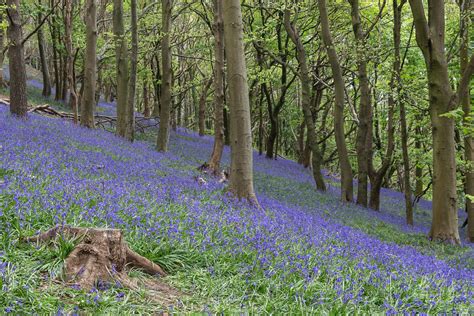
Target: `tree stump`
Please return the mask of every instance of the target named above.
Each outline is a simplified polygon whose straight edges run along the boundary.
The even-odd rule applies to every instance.
[[[45,242],[60,236],[67,238],[75,238],[79,240],[79,243],[69,255],[64,263],[63,272],[63,277],[64,281],[78,285],[82,288],[88,290],[92,289],[100,282],[114,282],[118,281],[121,285],[136,290],[139,286],[139,282],[129,277],[127,273],[127,269],[132,268],[140,269],[151,275],[165,276],[166,274],[162,268],[148,259],[131,250],[123,239],[123,234],[121,230],[117,229],[84,228],[67,226],[57,226],[36,236],[24,238],[25,242]],[[178,292],[165,284],[155,280],[147,280],[142,284],[148,289],[161,292],[166,292],[165,299],[163,299],[163,295],[158,295],[161,301],[169,302],[174,297],[178,297]]]

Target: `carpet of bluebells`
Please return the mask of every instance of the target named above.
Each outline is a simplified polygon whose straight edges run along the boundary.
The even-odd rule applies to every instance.
[[[154,133],[139,135],[140,140],[131,144],[104,130],[89,130],[61,120],[31,115],[26,122],[11,117],[6,106],[0,105],[0,313],[57,313],[61,314],[108,313],[210,312],[267,313],[290,314],[317,313],[347,314],[355,312],[397,314],[474,313],[474,252],[472,246],[455,247],[430,243],[425,236],[429,226],[431,204],[427,201],[420,202],[416,211],[416,224],[414,228],[404,225],[402,194],[384,189],[381,213],[339,202],[337,179],[327,174],[330,189],[324,194],[315,192],[310,172],[292,161],[281,159],[273,161],[254,154],[255,186],[262,209],[255,209],[228,196],[224,184],[199,172],[196,168],[207,159],[212,147],[212,136],[200,137],[190,131],[179,129],[171,135],[170,153],[159,153],[154,150]],[[132,248],[163,266],[171,274],[162,280],[182,291],[183,295],[174,305],[164,306],[150,300],[145,292],[127,290],[118,286],[100,286],[88,292],[56,282],[63,261],[74,246],[74,241],[60,239],[52,245],[32,245],[19,242],[22,236],[35,234],[57,224],[122,228]],[[99,111],[113,110],[113,105],[101,103]],[[224,165],[229,163],[229,149],[225,148]],[[138,271],[132,271],[136,276],[145,277]],[[205,183],[195,179],[203,175]]]

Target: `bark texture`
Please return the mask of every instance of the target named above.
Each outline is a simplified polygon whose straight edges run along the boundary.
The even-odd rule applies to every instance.
[[[134,140],[135,124],[135,114],[136,92],[137,71],[138,55],[138,33],[137,10],[137,0],[131,0],[131,44],[130,65],[129,88],[128,92],[127,109],[126,134],[128,139],[132,141]]]
[[[330,30],[326,4],[326,0],[318,0],[318,5],[320,13],[322,35],[323,41],[327,51],[329,61],[331,66],[335,89],[334,112],[334,122],[335,136],[341,171],[341,197],[342,201],[353,202],[353,184],[352,180],[353,176],[348,154],[345,138],[344,125],[344,82],[338,57],[335,50]]]
[[[132,140],[132,136],[128,127],[128,92],[129,73],[128,64],[128,47],[125,39],[123,14],[123,1],[118,0],[114,0],[113,7],[113,30],[115,39],[115,43],[117,87],[117,121],[116,134],[128,140]]]
[[[321,168],[322,159],[316,135],[315,125],[313,119],[311,108],[311,89],[310,85],[311,81],[308,68],[306,52],[297,30],[291,22],[290,17],[290,11],[285,9],[284,18],[285,28],[289,36],[296,47],[297,57],[300,69],[299,70],[299,74],[301,82],[302,94],[302,105],[305,122],[307,127],[308,139],[312,154],[312,158],[313,176],[315,180],[317,189],[321,191],[326,191],[326,186],[322,175]]]
[[[223,0],[214,0],[214,23],[213,27],[214,39],[214,54],[215,58],[214,67],[214,97],[213,101],[214,105],[214,139],[213,150],[207,164],[208,169],[215,174],[220,173],[220,166],[224,145],[224,78],[225,74],[224,69],[224,34],[223,11]]]
[[[432,123],[433,151],[433,209],[431,229],[429,235],[430,239],[456,244],[460,243],[458,228],[458,220],[456,202],[456,175],[454,119],[442,115],[454,109],[456,97],[451,87],[448,71],[445,48],[445,5],[443,0],[430,0],[428,7],[429,21],[426,17],[422,0],[409,0],[414,19],[417,43],[423,54],[428,74],[428,81],[431,123]]]
[[[161,40],[162,68],[162,79],[160,101],[161,108],[160,109],[160,120],[157,144],[157,149],[162,152],[166,152],[168,149],[171,105],[172,101],[172,60],[170,42],[171,19],[173,0],[162,0],[162,28],[163,36]]]
[[[96,88],[97,74],[96,76],[97,68],[96,56],[97,42],[97,0],[87,0],[86,5],[86,13],[84,17],[86,26],[86,45],[84,71],[84,87],[82,96],[81,113],[81,125],[91,128],[95,127],[94,113]]]
[[[9,57],[10,87],[10,112],[14,115],[25,118],[28,110],[26,88],[26,72],[23,47],[22,42],[23,37],[22,32],[22,27],[20,13],[20,0],[7,0],[8,30],[7,30],[9,42],[8,57]]]
[[[72,38],[73,24],[73,0],[64,0],[64,28],[65,32],[64,37],[66,51],[65,60],[65,74],[64,81],[68,83],[64,85],[63,90],[64,94],[63,97],[65,97],[69,88],[69,105],[72,110],[74,114],[74,122],[78,124],[78,118],[79,114],[78,109],[78,98],[76,88],[75,76],[74,71],[74,58]]]
[[[199,102],[199,135],[204,137],[205,133],[205,116],[207,99],[208,93],[210,88],[212,84],[212,79],[211,79],[209,80],[208,80],[201,94],[201,96]]]
[[[43,81],[43,86],[42,95],[48,98],[51,94],[51,83],[49,71],[48,62],[45,49],[45,42],[43,30],[43,27],[40,27],[37,32],[38,45],[39,55],[40,55],[41,69]],[[43,18],[41,13],[42,12],[38,13],[37,22],[41,23],[42,18]],[[41,7],[43,1],[39,0],[38,3]]]
[[[252,139],[248,83],[244,49],[242,16],[240,0],[224,0],[223,6],[225,49],[228,65],[228,73],[230,120],[231,164],[231,169],[229,183],[229,190],[238,198],[246,199],[252,203],[258,204],[254,191],[253,182],[253,162]]]

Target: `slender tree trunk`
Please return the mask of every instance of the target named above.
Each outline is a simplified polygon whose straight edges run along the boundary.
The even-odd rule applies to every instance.
[[[144,111],[143,113],[144,117],[149,118],[151,115],[151,108],[150,104],[149,97],[148,83],[144,82],[143,87],[143,95]]]
[[[401,143],[403,163],[403,180],[404,184],[403,186],[405,202],[406,217],[406,221],[409,226],[414,224],[413,216],[412,191],[410,177],[410,165],[408,147],[408,130],[407,125],[405,103],[403,101],[398,101],[400,114],[401,139]],[[394,38],[394,58],[393,71],[395,78],[393,78],[395,86],[391,86],[392,93],[396,93],[398,97],[397,100],[400,100],[401,78],[401,58],[400,54],[401,32],[401,15],[404,4],[406,0],[401,1],[400,5],[398,5],[398,0],[393,0],[393,4],[394,24],[393,28]]]
[[[137,71],[138,53],[138,36],[137,13],[137,0],[131,0],[131,32],[132,46],[130,58],[130,73],[128,90],[127,111],[126,134],[127,139],[134,141],[135,123],[135,114],[136,92]]]
[[[205,133],[205,116],[206,104],[208,93],[213,81],[212,79],[209,79],[204,88],[201,95],[199,102],[199,135],[204,137]]]
[[[470,15],[471,9],[474,9],[474,4],[469,0],[460,0],[460,11],[461,15],[460,22],[460,66],[461,74],[462,76],[468,67],[469,59],[468,50],[469,52],[469,37]],[[466,195],[474,196],[474,142],[469,132],[464,138],[464,158],[467,165],[465,177],[464,191]],[[465,206],[468,217],[468,231],[467,235],[470,242],[474,242],[474,203],[470,198],[466,198],[466,204]],[[464,119],[467,126],[471,123],[470,119],[471,113],[470,90],[466,89],[465,93],[459,96],[464,114]]]
[[[73,0],[65,0],[64,18],[65,34],[65,45],[66,49],[65,64],[67,85],[69,88],[70,97],[69,101],[69,105],[73,112],[74,116],[74,122],[78,124],[78,101],[76,89],[74,70],[74,57],[72,40],[73,16]]]
[[[367,73],[367,61],[364,50],[365,36],[362,27],[359,9],[359,0],[350,0],[351,6],[352,25],[356,41],[356,50],[358,70],[358,77],[360,89],[360,94],[359,111],[358,115],[359,119],[359,125],[357,134],[356,149],[357,153],[358,171],[357,204],[367,207],[368,191],[369,162],[371,159],[371,132],[372,128],[371,115],[372,117],[370,88]]]
[[[225,0],[223,3],[223,12],[225,48],[228,64],[229,102],[231,118],[230,123],[231,153],[231,169],[229,183],[229,189],[234,195],[240,199],[246,199],[252,203],[258,204],[253,185],[253,162],[252,139],[249,96],[243,37],[243,28],[241,7],[240,0]]]
[[[129,132],[128,127],[128,92],[129,75],[128,62],[128,49],[124,31],[123,8],[123,1],[118,0],[114,0],[113,13],[113,28],[115,40],[116,67],[117,87],[117,119],[116,134],[129,140],[132,140],[132,136]]]
[[[9,58],[10,84],[10,112],[14,115],[22,118],[26,118],[28,109],[27,101],[26,80],[26,72],[23,47],[22,42],[23,37],[22,32],[22,27],[20,13],[20,0],[7,0],[8,27],[7,31],[9,42],[8,56]]]
[[[326,0],[318,0],[318,5],[320,13],[322,35],[323,41],[327,51],[329,61],[331,65],[332,73],[334,81],[335,89],[334,118],[334,124],[336,144],[339,158],[341,173],[341,200],[351,202],[353,199],[353,194],[352,169],[350,163],[345,139],[344,124],[344,83],[341,69],[338,57],[335,50],[329,26],[326,4]]]
[[[433,214],[431,230],[429,235],[431,239],[456,244],[460,243],[458,228],[458,220],[456,202],[456,173],[454,119],[442,116],[455,108],[456,96],[452,90],[449,78],[444,39],[445,31],[445,3],[441,0],[429,0],[429,21],[425,15],[422,0],[409,0],[414,19],[416,31],[416,40],[424,56],[428,75],[428,82],[433,142]]]
[[[4,79],[3,67],[4,63],[4,59],[5,55],[4,56],[5,40],[5,31],[2,27],[0,30],[0,88],[5,87],[6,85]],[[0,24],[3,23],[4,19],[4,10],[0,10]],[[1,1],[0,4],[4,5],[6,1]]]
[[[298,32],[292,24],[290,20],[290,11],[286,10],[284,15],[285,27],[289,36],[295,45],[296,46],[298,63],[300,67],[299,74],[301,82],[302,92],[302,107],[307,128],[309,144],[312,152],[313,158],[312,157],[313,176],[315,180],[317,189],[321,191],[326,191],[326,186],[321,171],[321,166],[322,158],[320,154],[318,142],[317,142],[315,126],[312,115],[310,104],[311,95],[309,69],[307,63],[307,59],[303,44],[299,36]]]
[[[95,128],[94,115],[94,108],[95,104],[97,63],[96,61],[97,37],[97,7],[96,0],[87,0],[85,9],[86,13],[84,17],[86,26],[86,43],[84,71],[84,79],[81,109],[81,125],[91,128]]]
[[[49,23],[49,27],[51,38],[53,57],[54,80],[55,92],[55,100],[61,100],[61,94],[62,90],[61,85],[60,74],[57,44],[57,35],[56,37],[57,30],[56,17],[56,13],[53,13]],[[54,6],[54,0],[50,0],[50,7]]]
[[[48,98],[51,94],[51,85],[49,69],[45,49],[45,41],[42,27],[40,27],[37,32],[38,46],[41,64],[41,68],[43,81],[43,86],[42,95]],[[42,18],[42,14],[38,13],[37,21],[38,19],[38,24],[41,23]],[[41,0],[39,0],[39,5],[42,6]]]
[[[172,84],[172,64],[170,42],[171,21],[172,7],[172,0],[162,0],[162,28],[163,36],[161,40],[162,56],[162,72],[163,70],[161,89],[161,99],[160,120],[157,147],[159,151],[164,152],[168,151],[170,117],[170,113],[172,104],[172,96],[171,92]]]

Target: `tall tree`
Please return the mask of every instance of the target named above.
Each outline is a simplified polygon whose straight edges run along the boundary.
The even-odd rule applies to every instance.
[[[97,59],[96,55],[97,45],[97,0],[87,0],[84,17],[86,26],[86,46],[84,66],[84,85],[82,97],[81,114],[81,125],[91,128],[95,128],[94,115],[95,99],[97,75]]]
[[[335,89],[334,112],[334,125],[337,150],[339,158],[341,174],[341,197],[343,201],[351,202],[353,199],[353,194],[352,171],[350,163],[345,139],[344,124],[344,90],[345,88],[341,68],[332,38],[325,0],[318,0],[318,6],[320,13],[321,28],[323,41],[327,51],[329,61],[331,66]]]
[[[209,160],[207,163],[209,169],[214,173],[218,173],[220,170],[220,164],[224,146],[224,76],[224,37],[223,10],[223,0],[214,0],[214,22],[213,26],[214,44],[214,55],[215,59],[214,64],[214,97],[213,101],[214,105],[214,143],[212,152]]]
[[[5,55],[4,51],[5,41],[5,32],[4,28],[0,28],[0,87],[1,87],[5,86],[3,70],[4,60]],[[4,10],[0,10],[0,23],[3,23],[4,19]],[[5,1],[0,1],[0,5],[5,5]]]
[[[410,177],[410,165],[408,147],[408,131],[406,115],[405,103],[399,101],[401,85],[401,60],[400,47],[401,41],[402,9],[407,0],[401,0],[400,4],[398,4],[398,0],[393,0],[393,14],[394,18],[393,25],[394,53],[393,72],[392,76],[391,89],[392,98],[396,98],[398,101],[400,116],[401,143],[403,163],[403,171],[404,169],[403,178],[404,184],[403,186],[405,203],[406,217],[406,221],[408,225],[414,225],[413,215],[412,192]]]
[[[284,22],[285,28],[289,36],[296,47],[297,58],[299,65],[299,75],[301,83],[302,97],[302,105],[305,123],[306,123],[309,143],[313,156],[312,160],[313,174],[316,184],[317,189],[321,191],[326,191],[326,186],[321,171],[322,158],[317,140],[315,126],[311,109],[311,88],[310,86],[311,82],[307,60],[306,52],[297,29],[292,23],[289,9],[286,9],[284,15]]]
[[[19,117],[27,117],[28,105],[27,105],[26,82],[26,71],[23,46],[22,41],[23,37],[22,32],[22,25],[20,13],[20,0],[6,0],[7,9],[8,23],[8,28],[7,32],[9,41],[8,55],[9,59],[10,85],[10,113]]]
[[[445,43],[445,3],[441,0],[428,0],[428,20],[426,16],[422,0],[409,0],[415,24],[417,43],[424,56],[428,76],[429,104],[430,115],[432,127],[433,149],[433,212],[431,229],[429,235],[431,239],[456,244],[460,243],[458,228],[458,222],[456,202],[456,172],[454,118],[447,114],[458,106],[458,96],[463,95],[468,87],[474,68],[474,55],[471,59],[463,74],[456,93],[452,90],[449,77]]]
[[[129,135],[129,139],[133,141],[134,137],[135,125],[135,114],[136,92],[137,73],[138,53],[138,33],[137,10],[137,0],[131,0],[131,43],[130,66],[129,89],[128,93],[127,110],[127,129],[126,134]]]
[[[73,16],[74,6],[73,0],[64,0],[64,26],[65,34],[64,38],[66,51],[65,60],[65,82],[67,82],[67,86],[69,89],[69,97],[70,95],[69,103],[70,107],[73,111],[74,117],[74,122],[77,123],[78,121],[78,98],[76,90],[76,86],[74,70],[74,58],[72,38],[73,22]],[[63,91],[67,91],[67,87],[65,90],[63,87]],[[66,93],[62,96],[64,97]]]
[[[129,80],[128,57],[128,52],[127,43],[125,38],[124,27],[123,1],[119,0],[114,0],[113,15],[113,27],[115,42],[117,89],[117,124],[116,131],[117,135],[132,141],[132,136],[127,126],[129,121],[128,114],[128,84]]]
[[[160,103],[161,106],[160,111],[160,120],[158,137],[157,142],[157,147],[159,151],[164,152],[168,150],[169,135],[170,115],[172,99],[172,60],[170,42],[171,20],[173,1],[171,0],[162,0],[162,28],[163,36],[161,40],[162,64],[162,77]]]
[[[229,183],[229,189],[236,197],[246,199],[253,203],[258,203],[254,190],[253,183],[253,161],[252,138],[249,97],[243,37],[243,28],[241,7],[240,0],[224,0],[223,7],[224,28],[225,50],[228,64],[227,71],[229,90],[230,126],[231,156],[231,167]]]
[[[470,15],[472,9],[474,9],[474,2],[467,0],[460,0],[460,52],[460,64],[461,76],[467,70],[469,61],[469,37]],[[464,138],[464,158],[467,166],[466,168],[464,189],[466,196],[473,196],[474,196],[474,143],[471,135],[467,134]],[[470,242],[474,242],[474,204],[470,197],[467,197],[465,206],[468,216],[468,238]],[[464,119],[466,124],[470,124],[471,109],[470,92],[467,88],[464,93],[459,96],[464,114]]]
[[[40,9],[38,13],[37,20],[39,27],[37,33],[38,46],[39,56],[40,54],[41,69],[43,81],[43,86],[42,95],[48,97],[51,95],[51,83],[48,62],[45,49],[45,40],[43,31],[43,27],[41,25],[43,17]],[[37,0],[40,7],[42,6],[42,0]]]
[[[349,0],[351,7],[352,26],[356,41],[356,46],[357,66],[358,70],[357,75],[360,89],[359,112],[358,111],[359,125],[357,135],[356,149],[357,151],[358,173],[357,200],[357,204],[367,207],[368,193],[369,159],[371,159],[372,135],[372,119],[371,98],[369,80],[367,72],[367,61],[365,49],[365,42],[366,34],[364,33],[360,15],[359,4],[359,0]]]

